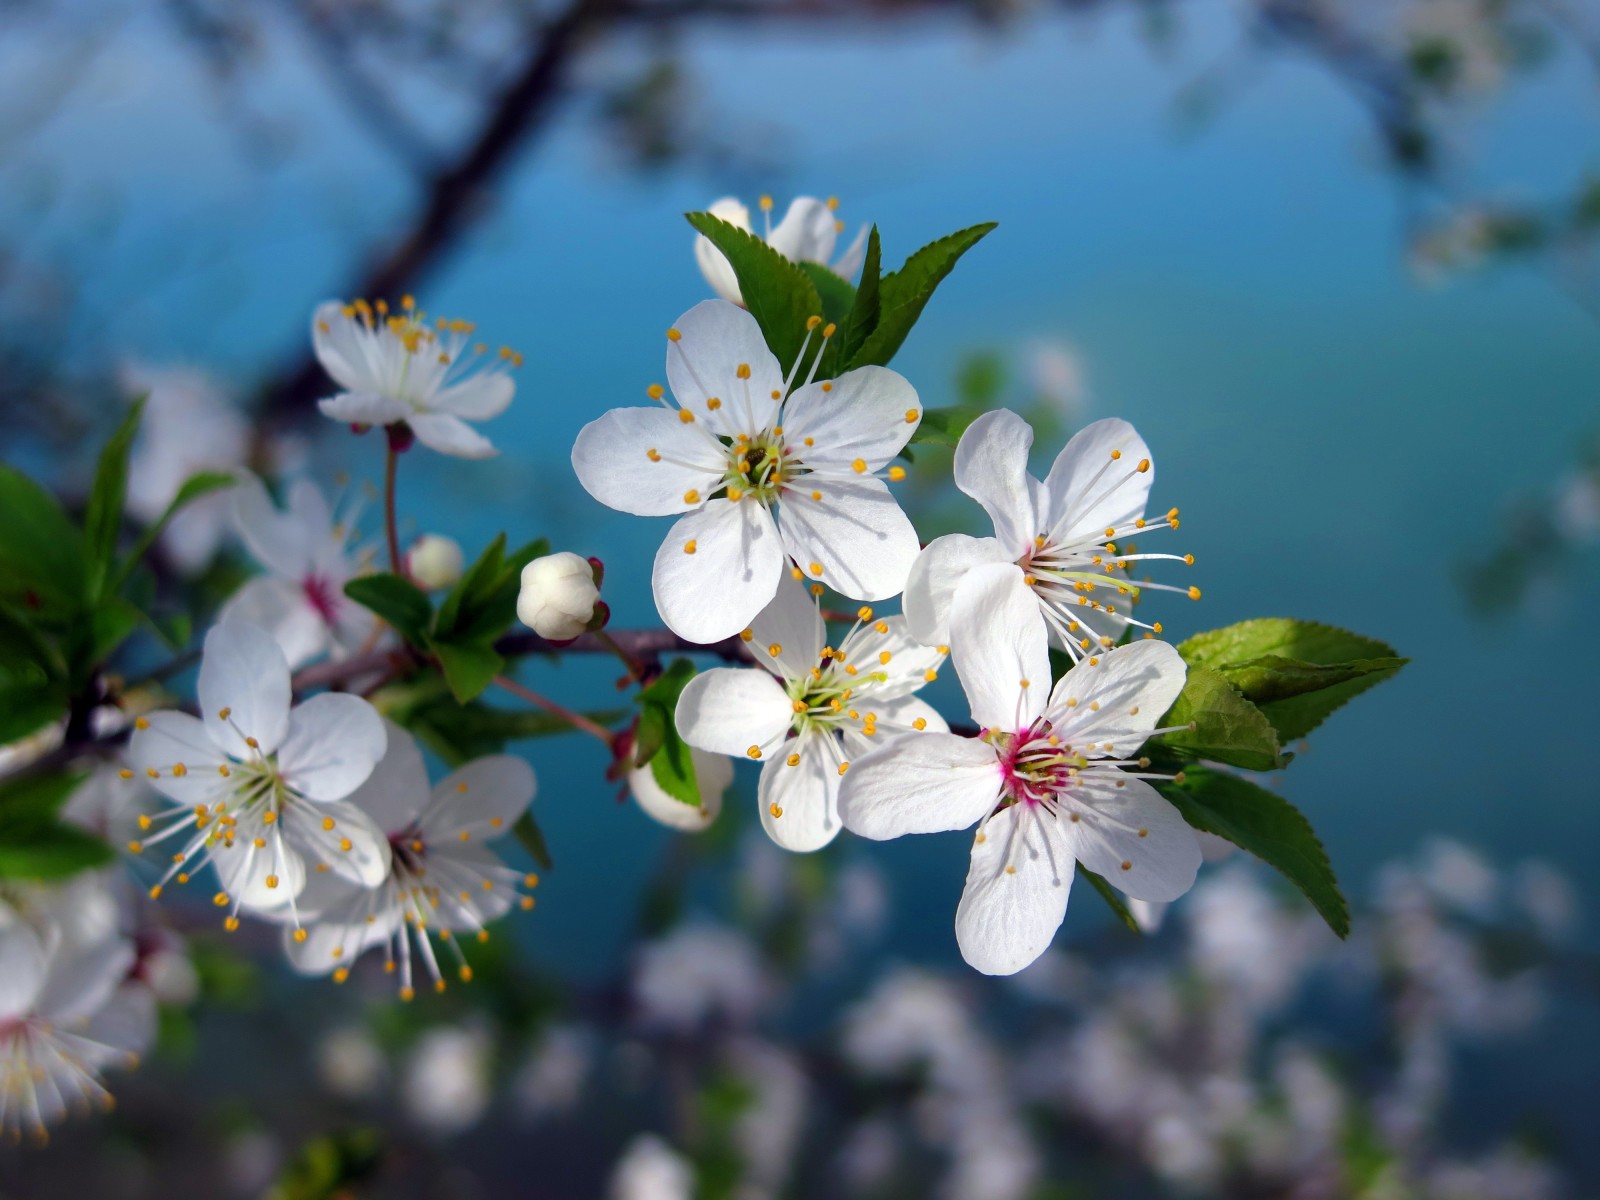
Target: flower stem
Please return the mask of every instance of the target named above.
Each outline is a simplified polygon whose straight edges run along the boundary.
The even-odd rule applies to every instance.
[[[647,672],[645,665],[640,659],[630,653],[603,629],[595,630],[593,636],[616,655],[626,668],[632,680],[636,682],[643,680]]]
[[[609,748],[613,747],[614,735],[602,726],[579,713],[575,712],[505,676],[496,676],[493,681],[495,685],[525,701],[565,721],[575,729],[593,735]]]
[[[385,529],[392,572],[404,576],[398,538],[396,506],[396,489],[398,453],[391,438],[386,445],[386,462],[384,496]]]

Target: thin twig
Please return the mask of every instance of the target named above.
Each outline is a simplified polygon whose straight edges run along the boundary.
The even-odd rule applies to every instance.
[[[570,709],[504,676],[496,676],[492,682],[501,689],[565,721],[575,729],[594,736],[610,749],[614,744],[614,734],[587,717]]]

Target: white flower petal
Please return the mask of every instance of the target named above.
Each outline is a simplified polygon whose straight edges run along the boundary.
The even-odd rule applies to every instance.
[[[768,348],[756,319],[739,306],[719,299],[702,302],[680,317],[673,327],[680,336],[669,340],[666,367],[669,386],[678,403],[718,433],[757,433],[774,422],[784,389],[784,373]],[[740,379],[740,367],[749,367],[749,378]],[[714,398],[719,402],[714,410],[708,402]]]
[[[488,847],[480,844],[445,843],[429,851],[427,858],[428,879],[431,884],[440,888],[439,906],[433,912],[432,923],[438,927],[460,932],[478,929],[505,914],[518,897],[515,889],[496,881],[506,866]],[[486,879],[492,886],[484,887]]]
[[[570,454],[573,468],[582,486],[599,502],[616,510],[640,516],[676,515],[696,508],[702,500],[686,498],[692,491],[708,497],[723,475],[724,459],[707,431],[693,423],[683,423],[674,411],[659,407],[613,409],[581,429]]]
[[[825,265],[832,256],[837,237],[836,220],[833,211],[824,200],[800,195],[792,200],[782,219],[767,238],[768,244],[793,262],[807,261]]]
[[[407,419],[419,442],[440,453],[467,459],[483,459],[496,456],[498,451],[489,440],[478,433],[458,417],[443,413],[421,413]]]
[[[412,417],[412,409],[402,401],[376,392],[342,392],[319,401],[317,406],[322,413],[332,419],[352,424],[373,425],[387,425]]]
[[[991,818],[975,837],[967,879],[955,920],[957,940],[966,963],[988,975],[1010,975],[1029,965],[1047,949],[1064,918],[1074,871],[1074,858],[1054,819],[1041,815],[1024,803],[1010,806]]]
[[[704,277],[715,293],[724,300],[736,304],[743,304],[736,275],[727,259],[704,234],[695,238],[694,249],[696,260]],[[749,209],[735,197],[724,197],[713,203],[707,210],[711,214],[748,232],[751,228]]]
[[[880,600],[900,594],[921,546],[914,528],[882,480],[868,475],[851,478],[833,475],[806,479],[811,485],[786,490],[779,508],[780,526],[788,553],[806,570],[808,579],[820,581],[846,596],[862,600]],[[819,492],[822,500],[812,499]]]
[[[963,534],[950,534],[935,539],[920,552],[907,578],[902,605],[910,635],[925,645],[949,644],[949,613],[956,589],[972,567],[991,563],[1010,562],[1014,560],[996,538],[976,538]]]
[[[500,370],[486,370],[439,391],[427,403],[429,411],[452,415],[466,420],[477,421],[490,419],[504,412],[514,398],[515,384],[510,376]]]
[[[973,568],[957,591],[950,618],[952,659],[971,706],[972,717],[982,728],[1009,731],[1024,730],[1043,713],[1049,693],[1050,667],[1045,627],[1033,595],[1017,568],[1006,563]]]
[[[291,693],[289,666],[280,647],[268,632],[242,621],[214,625],[205,638],[196,692],[209,738],[232,758],[244,760],[275,753],[288,730]],[[254,738],[257,746],[247,746],[245,738]]]
[[[993,746],[976,739],[933,732],[902,736],[852,764],[842,783],[840,809],[845,823],[855,834],[880,841],[915,833],[930,833],[970,827],[994,810],[1002,790],[1002,773]]]
[[[374,906],[373,900],[382,894],[341,882],[347,890],[345,903],[334,911],[337,915],[319,917],[305,926],[307,937],[303,942],[294,940],[292,929],[285,929],[284,949],[293,968],[305,975],[326,975],[339,966],[350,966],[365,950],[388,942],[401,922],[400,908],[390,905]],[[374,920],[366,920],[369,909]]]
[[[751,622],[752,637],[749,648],[760,664],[789,680],[800,679],[820,663],[822,651],[826,644],[826,631],[817,601],[806,586],[784,573],[772,600]],[[773,646],[779,649],[773,656]]]
[[[710,644],[741,632],[770,601],[781,579],[784,553],[769,512],[751,499],[737,502],[719,498],[682,517],[672,529],[655,556],[652,579],[654,598],[661,617],[676,634],[696,643]]]
[[[211,859],[224,893],[244,910],[265,914],[286,908],[304,889],[306,881],[305,864],[298,850],[284,839],[281,849],[272,842],[262,849],[241,838],[230,848],[221,845],[211,848]]]
[[[298,846],[320,863],[325,863],[333,874],[365,888],[375,888],[390,875],[392,855],[388,839],[367,814],[346,801],[331,801],[315,805],[300,805],[287,832],[293,834]],[[329,819],[334,823],[331,829],[325,828]]]
[[[322,616],[310,603],[303,587],[287,579],[262,576],[249,581],[224,604],[218,615],[219,622],[243,622],[265,630],[277,643],[292,671],[327,652],[330,642],[330,631]]]
[[[511,831],[512,826],[528,808],[536,793],[535,771],[526,760],[513,755],[501,754],[476,759],[448,775],[435,786],[428,809],[420,823],[427,839],[458,838],[466,832],[470,839],[487,840]]]
[[[279,769],[286,782],[306,798],[316,801],[334,801],[350,796],[370,775],[386,749],[386,735],[382,719],[370,703],[354,695],[323,692],[296,706],[290,716],[289,729],[278,756]]]
[[[1086,866],[1132,897],[1153,902],[1170,901],[1187,892],[1194,883],[1201,860],[1199,842],[1176,808],[1144,781],[1124,775],[1092,770],[1079,774],[1077,786],[1063,797],[1063,816],[1057,819],[1069,824],[1074,854]],[[1081,816],[1077,823],[1065,820],[1069,812]]]
[[[43,945],[33,930],[5,906],[0,906],[0,1021],[7,1021],[24,1016],[31,1011],[45,981],[47,960]]]
[[[90,1019],[83,1032],[86,1039],[104,1049],[89,1054],[95,1070],[111,1065],[120,1057],[126,1062],[126,1056],[142,1056],[154,1042],[157,1029],[157,997],[152,988],[141,983],[131,981],[122,985]]]
[[[1186,678],[1186,665],[1176,649],[1166,642],[1138,640],[1100,655],[1093,666],[1087,659],[1073,667],[1058,682],[1050,697],[1049,712],[1057,732],[1068,745],[1097,754],[1128,758],[1135,753],[1181,692]]]
[[[420,818],[430,799],[430,788],[424,759],[416,742],[410,733],[392,722],[384,720],[386,742],[383,754],[365,781],[346,797],[346,802],[366,813],[378,828],[387,834],[397,834],[404,831]]]
[[[1056,541],[1070,544],[1083,539],[1104,540],[1106,529],[1127,525],[1144,514],[1154,476],[1154,467],[1139,473],[1138,464],[1151,458],[1147,445],[1131,425],[1122,419],[1108,418],[1094,422],[1077,432],[1058,455],[1045,482],[1050,507],[1044,521]]]
[[[307,531],[296,517],[277,508],[261,481],[253,476],[244,476],[234,488],[232,501],[235,527],[251,556],[266,570],[286,580],[301,580],[308,572],[311,560]]]
[[[883,705],[898,697],[906,696],[931,682],[927,672],[940,670],[946,656],[938,647],[918,643],[910,637],[905,620],[901,615],[884,618],[876,618],[848,639],[849,661],[860,669],[858,688],[862,700],[882,715]],[[877,632],[881,624],[886,632]]]
[[[971,424],[960,439],[954,458],[954,479],[958,488],[981,504],[994,522],[995,535],[1013,559],[1032,548],[1034,536],[1040,532],[1034,509],[1034,486],[1026,470],[1034,433],[1024,420],[1006,409],[985,413]]]
[[[210,803],[232,787],[219,771],[229,761],[215,743],[207,726],[197,718],[180,712],[159,712],[145,718],[145,727],[133,733],[128,754],[129,765],[136,775],[172,800],[189,807]],[[118,781],[128,788],[138,787],[135,781]],[[173,770],[182,763],[183,773],[175,776]]]
[[[88,1018],[105,1005],[133,968],[136,957],[133,944],[117,933],[92,942],[63,944],[51,959],[46,979],[35,1001],[35,1009],[39,1015],[58,1023],[76,1022]]]
[[[381,391],[381,377],[375,370],[369,347],[370,334],[356,317],[345,313],[345,304],[331,299],[318,304],[312,318],[312,337],[315,354],[324,369],[343,388],[352,392]]]
[[[869,470],[878,470],[895,457],[911,438],[920,423],[923,408],[915,389],[903,376],[883,366],[866,366],[845,373],[826,387],[820,381],[797,388],[783,406],[784,440],[808,466],[849,468],[859,458]]]
[[[681,831],[700,832],[712,824],[722,809],[724,794],[733,777],[733,764],[729,757],[692,748],[691,757],[701,798],[700,805],[689,805],[668,794],[655,780],[650,764],[635,768],[626,776],[629,790],[644,812],[659,823]]]
[[[783,744],[762,769],[758,791],[761,825],[780,848],[802,853],[817,850],[831,842],[842,827],[838,809],[839,786],[838,753],[831,733],[812,731]],[[798,766],[788,766],[789,756],[799,754]]]
[[[791,701],[778,682],[765,671],[751,668],[715,668],[693,677],[681,693],[674,718],[681,737],[692,746],[708,751],[743,758],[752,746],[766,752],[786,735],[794,718]]]

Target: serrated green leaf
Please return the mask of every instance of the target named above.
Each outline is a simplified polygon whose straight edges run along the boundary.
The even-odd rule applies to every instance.
[[[963,433],[982,413],[980,409],[964,407],[925,409],[920,422],[910,440],[911,444],[928,443],[953,447],[957,446]]]
[[[484,644],[435,643],[434,649],[446,680],[457,701],[463,704],[481,695],[504,669],[505,661],[491,646]]]
[[[58,879],[107,864],[113,860],[115,854],[105,842],[74,826],[59,824],[44,824],[24,830],[7,830],[0,842],[0,879]]]
[[[1159,786],[1193,828],[1220,836],[1275,867],[1300,890],[1339,937],[1347,937],[1350,929],[1349,911],[1323,846],[1305,817],[1284,798],[1240,777],[1198,766],[1186,769],[1182,784],[1163,784]]]
[[[705,236],[725,255],[738,279],[742,300],[760,327],[767,344],[784,371],[791,369],[806,338],[808,317],[821,315],[824,307],[815,285],[804,271],[758,237],[703,211],[685,214],[690,225]]]
[[[667,794],[685,804],[699,806],[701,799],[690,750],[676,730],[675,715],[678,700],[684,688],[696,673],[693,663],[684,657],[676,660],[648,686],[640,690],[636,698],[642,710],[635,743],[635,762],[641,765],[648,763],[653,777]]]
[[[827,340],[817,365],[816,378],[826,380],[839,375],[839,365],[843,360],[840,355],[842,342],[837,329],[852,310],[855,302],[856,288],[825,266],[811,262],[799,262],[798,266],[804,271],[816,289],[822,304],[821,314],[825,320],[837,326],[834,335]]]
[[[1143,935],[1143,931],[1121,895],[1100,875],[1079,864],[1076,868],[1076,873],[1087,880],[1090,885],[1103,899],[1122,924],[1136,934]]]
[[[1190,666],[1182,693],[1159,724],[1163,726],[1195,726],[1159,736],[1159,743],[1189,757],[1210,760],[1257,771],[1269,771],[1283,765],[1275,730],[1262,712],[1237,692],[1220,673],[1203,667]]]
[[[1397,673],[1409,661],[1402,658],[1379,658],[1324,665],[1275,656],[1266,656],[1222,669],[1220,673],[1269,718],[1282,742],[1304,737],[1350,699]]]
[[[542,870],[549,871],[553,869],[554,864],[546,838],[531,810],[526,810],[514,825],[513,831],[518,840]]]
[[[523,567],[533,559],[549,553],[549,541],[540,537],[503,558],[499,576],[487,587],[471,598],[463,608],[457,621],[456,638],[460,640],[492,641],[508,630],[516,620],[516,607],[520,591],[520,575]]]
[[[69,624],[81,609],[85,591],[84,548],[82,535],[67,517],[53,496],[23,473],[0,464],[0,600],[15,602],[21,611],[58,627]]]
[[[225,472],[203,471],[190,476],[181,486],[157,521],[144,530],[118,569],[108,591],[118,591],[135,567],[142,561],[173,519],[190,504],[204,496],[235,485],[236,477]]]
[[[1385,643],[1325,624],[1288,618],[1258,618],[1197,634],[1178,645],[1177,649],[1186,662],[1200,666],[1223,667],[1269,656],[1278,656],[1318,664],[1332,664],[1359,660],[1397,657],[1395,650]]]
[[[869,234],[863,265],[852,306],[846,319],[842,322],[837,339],[838,349],[837,363],[849,363],[876,326],[880,317],[880,294],[881,248],[878,230],[874,224]]]
[[[105,594],[106,586],[112,577],[112,565],[120,532],[127,487],[129,454],[141,420],[145,399],[141,397],[129,406],[127,413],[102,450],[85,512],[85,566],[87,599],[92,603]]]
[[[996,223],[988,222],[953,233],[928,244],[912,255],[900,269],[883,278],[880,285],[879,318],[870,334],[846,365],[846,370],[869,364],[887,365],[898,351],[937,287],[950,272],[963,254],[996,227]]]
[[[348,581],[344,589],[346,596],[367,608],[392,626],[412,645],[421,646],[426,642],[433,615],[432,605],[427,595],[407,579],[392,573],[380,573],[357,577]]]

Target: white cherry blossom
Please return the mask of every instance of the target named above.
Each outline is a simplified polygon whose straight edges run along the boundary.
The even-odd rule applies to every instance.
[[[984,564],[1010,563],[1034,595],[1038,617],[1055,643],[1077,661],[1115,644],[1130,626],[1161,632],[1160,623],[1148,624],[1130,615],[1144,589],[1178,592],[1199,600],[1200,589],[1134,579],[1132,572],[1151,559],[1193,563],[1193,555],[1141,552],[1126,539],[1180,524],[1176,507],[1151,520],[1144,516],[1154,472],[1147,446],[1129,423],[1113,418],[1097,421],[1080,430],[1059,453],[1044,481],[1027,473],[1033,432],[1026,422],[1008,410],[996,410],[977,418],[962,436],[953,461],[956,486],[983,506],[994,523],[994,536],[982,539],[956,533],[935,539],[920,554],[907,579],[903,606],[912,635],[927,643],[948,643],[951,605],[971,569]]]
[[[789,558],[811,579],[857,600],[880,600],[900,593],[919,547],[915,531],[881,476],[898,482],[906,471],[890,464],[921,423],[922,407],[915,391],[901,375],[880,366],[861,367],[833,380],[796,380],[821,321],[815,318],[795,365],[785,376],[752,315],[724,301],[703,301],[668,331],[667,374],[676,408],[658,385],[648,390],[660,407],[614,409],[582,429],[572,452],[573,467],[584,487],[602,504],[633,515],[679,517],[656,556],[652,580],[656,605],[669,628],[691,641],[710,644],[741,631],[772,598]],[[833,328],[821,329],[824,346]]]
[[[1172,900],[1192,885],[1201,859],[1198,842],[1175,808],[1146,783],[1148,762],[1134,757],[1183,687],[1186,667],[1167,643],[1142,640],[1083,660],[1050,689],[1048,645],[1032,593],[1017,572],[999,563],[977,568],[956,597],[950,619],[956,668],[981,733],[976,739],[940,734],[898,740],[856,763],[845,779],[839,807],[850,830],[874,840],[977,826],[966,885],[956,916],[956,937],[966,962],[986,974],[1011,974],[1030,964],[1048,947],[1064,916],[1075,863],[1081,862],[1135,899]]]
[[[434,931],[453,956],[458,977],[468,981],[472,975],[454,935],[471,935],[487,941],[487,925],[517,905],[531,910],[534,898],[517,890],[536,886],[538,877],[507,867],[487,844],[507,834],[532,801],[537,786],[533,769],[524,759],[498,754],[471,761],[432,786],[415,740],[402,728],[388,723],[386,752],[368,779],[349,796],[348,803],[384,833],[390,850],[386,872],[379,880],[354,883],[327,875],[310,881],[300,901],[309,936],[288,935],[286,946],[292,964],[306,974],[332,974],[337,983],[347,979],[351,963],[369,947],[386,947],[386,968],[397,972],[401,998],[411,1000],[416,983],[413,951],[436,991],[445,989],[445,972],[429,934]]]
[[[840,828],[838,802],[840,782],[854,760],[884,742],[948,728],[935,709],[911,694],[936,677],[945,649],[920,646],[908,637],[901,617],[880,618],[863,606],[853,627],[835,648],[826,644],[826,628],[817,604],[799,581],[784,579],[775,598],[743,635],[761,668],[717,668],[695,676],[683,690],[676,712],[677,726],[685,741],[701,750],[762,760],[759,800],[762,825],[777,844],[792,851],[813,851],[833,840]]]
[[[370,775],[385,751],[384,722],[368,702],[348,694],[320,693],[291,708],[291,676],[282,652],[270,634],[252,625],[234,622],[216,625],[206,636],[198,682],[199,716],[165,711],[136,719],[125,779],[143,776],[177,808],[142,822],[147,833],[129,849],[160,852],[170,866],[151,892],[157,896],[170,880],[184,883],[209,859],[223,884],[214,901],[231,909],[228,926],[236,929],[239,910],[268,913],[279,910],[298,928],[302,925],[297,901],[310,873],[332,873],[370,888],[388,872],[389,846],[376,824],[347,799]]]
[[[234,523],[241,540],[265,573],[249,581],[221,608],[220,622],[244,622],[263,629],[275,637],[292,670],[326,654],[338,660],[372,643],[380,629],[372,612],[345,596],[344,585],[361,571],[362,563],[348,548],[350,530],[335,518],[318,485],[302,478],[289,486],[284,510],[276,507],[260,480],[247,476],[234,491]]]
[[[521,356],[505,346],[493,355],[485,344],[474,340],[475,326],[469,322],[440,318],[430,324],[408,295],[397,314],[383,301],[323,302],[313,316],[313,343],[318,360],[343,391],[318,404],[324,415],[350,424],[387,426],[405,422],[423,445],[450,456],[478,459],[496,455],[495,447],[468,423],[496,417],[511,404],[516,387],[507,372],[522,363]]]
[[[74,1109],[110,1105],[110,1097],[100,1077],[109,1067],[133,1067],[153,1036],[156,1016],[152,991],[129,978],[137,963],[134,945],[101,917],[110,895],[103,877],[89,876],[64,887],[36,890],[22,910],[0,902],[0,1133],[15,1139],[26,1133],[43,1142],[47,1127]]]
[[[838,201],[833,197],[823,200],[808,196],[795,197],[777,227],[771,226],[772,197],[763,195],[758,202],[764,217],[764,241],[793,262],[809,261],[827,267],[842,278],[853,279],[864,262],[868,229],[864,223],[850,246],[832,262],[838,236],[845,226],[837,217]],[[737,279],[728,260],[707,237],[698,234],[695,243],[695,258],[707,282],[721,299],[740,305],[744,304]],[[711,204],[707,212],[747,232],[754,232],[749,208],[735,197],[724,197]]]

